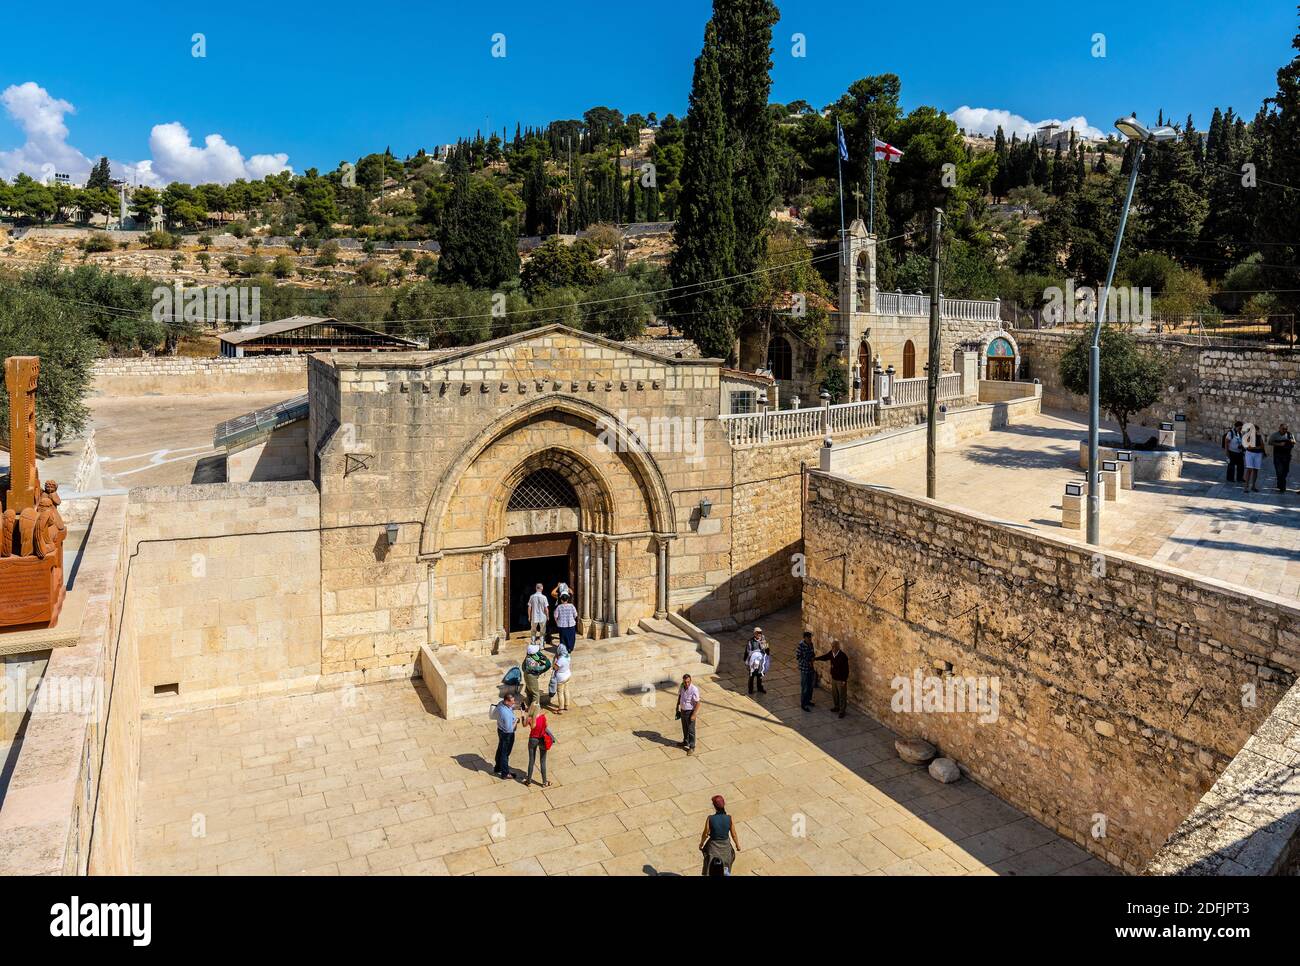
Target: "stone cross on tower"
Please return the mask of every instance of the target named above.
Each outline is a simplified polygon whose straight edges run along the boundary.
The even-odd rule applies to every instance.
[[[9,394],[10,487],[6,508],[19,513],[25,509],[36,506],[40,488],[36,465],[36,390],[40,359],[34,356],[13,356],[5,359],[5,382]]]

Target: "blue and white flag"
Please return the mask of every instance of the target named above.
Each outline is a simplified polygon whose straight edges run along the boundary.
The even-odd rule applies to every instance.
[[[848,160],[849,156],[843,130],[837,119],[837,137],[839,152],[840,160]]]

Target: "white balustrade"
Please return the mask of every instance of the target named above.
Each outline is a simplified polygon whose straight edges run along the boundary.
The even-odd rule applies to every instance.
[[[954,320],[987,322],[995,324],[1000,321],[1000,300],[982,300],[942,298],[940,304],[940,317]],[[875,300],[876,314],[904,317],[928,317],[930,313],[930,297],[922,294],[908,294],[900,292],[877,292]]]
[[[719,416],[731,445],[739,446],[817,438],[823,436],[823,407],[725,415]],[[831,406],[829,414],[832,434],[870,428],[878,424],[876,400]]]

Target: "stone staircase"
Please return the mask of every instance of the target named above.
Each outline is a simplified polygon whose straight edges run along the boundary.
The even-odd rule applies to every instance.
[[[682,673],[697,675],[710,674],[715,670],[696,635],[668,620],[644,619],[633,634],[602,640],[579,639],[575,648],[569,689],[570,701],[642,692],[680,681]],[[436,651],[421,650],[420,672],[442,714],[448,718],[486,716],[490,705],[497,702],[508,690],[499,683],[510,668],[521,664],[526,644],[522,640],[506,642],[498,655],[473,655],[446,645]],[[549,684],[550,672],[542,678],[543,691]],[[554,659],[554,644],[546,651]]]

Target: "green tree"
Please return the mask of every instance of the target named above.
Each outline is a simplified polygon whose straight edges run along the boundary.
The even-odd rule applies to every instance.
[[[708,357],[734,357],[738,316],[729,291],[718,281],[734,275],[736,234],[732,193],[732,171],[727,146],[720,87],[716,29],[711,20],[706,27],[702,52],[696,60],[688,113],[682,181],[671,271],[673,286],[686,288],[673,307],[680,316],[682,328]]]
[[[439,276],[446,282],[462,282],[474,288],[493,288],[518,275],[519,262],[517,236],[500,190],[490,182],[462,173],[457,179],[443,219],[440,241]]]
[[[84,187],[89,190],[93,189],[112,192],[112,182],[110,164],[107,157],[102,157],[92,168]]]
[[[92,365],[99,349],[99,341],[86,329],[85,318],[80,309],[61,300],[52,294],[25,286],[0,286],[0,359],[15,355],[36,355],[41,359],[36,398],[36,417],[41,424],[52,424],[57,437],[61,438],[84,428],[89,414],[84,402],[90,385]],[[8,426],[8,393],[0,393],[0,425]]]
[[[1131,446],[1128,423],[1132,416],[1157,402],[1163,390],[1167,372],[1167,362],[1158,352],[1141,348],[1134,337],[1112,326],[1105,326],[1100,335],[1099,406],[1119,424],[1125,449]],[[1091,331],[1085,330],[1073,339],[1061,357],[1059,370],[1064,388],[1077,395],[1087,396],[1089,392],[1089,366]]]

